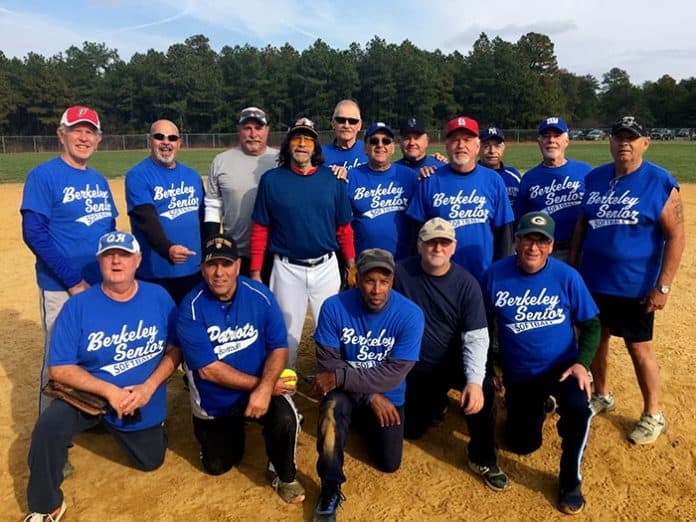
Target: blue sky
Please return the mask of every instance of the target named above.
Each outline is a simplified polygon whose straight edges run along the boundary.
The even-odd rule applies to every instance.
[[[393,44],[408,39],[420,48],[448,53],[454,50],[467,54],[480,33],[513,42],[530,30],[548,35],[554,43],[559,65],[576,74],[591,74],[599,78],[613,66],[627,70],[634,84],[656,80],[665,73],[678,80],[696,75],[696,40],[693,36],[693,22],[696,6],[692,0],[614,2],[610,0],[529,1],[505,0],[472,2],[468,0],[433,0],[428,8],[425,1],[399,0],[392,2],[353,0],[334,2],[322,0],[259,0],[255,1],[169,0],[86,0],[14,1],[0,0],[0,49],[8,57],[24,57],[29,51],[50,56],[85,41],[102,42],[118,51],[121,58],[127,60],[136,52],[144,52],[151,48],[162,51],[194,34],[205,34],[217,52],[225,45],[279,46],[287,42],[300,51],[320,38],[335,48],[345,49],[353,41],[364,46],[375,34]]]

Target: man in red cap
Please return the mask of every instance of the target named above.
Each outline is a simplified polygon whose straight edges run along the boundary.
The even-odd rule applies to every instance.
[[[46,357],[55,319],[69,297],[85,290],[91,285],[101,281],[101,274],[94,254],[99,239],[102,235],[115,229],[115,219],[118,213],[108,184],[102,175],[87,166],[88,161],[100,143],[102,134],[99,116],[95,110],[82,106],[72,106],[63,113],[56,133],[63,149],[60,155],[30,170],[25,182],[21,207],[23,239],[36,257],[36,269],[45,345],[41,376],[41,389],[46,381]],[[39,392],[39,413],[48,407],[48,402]]]

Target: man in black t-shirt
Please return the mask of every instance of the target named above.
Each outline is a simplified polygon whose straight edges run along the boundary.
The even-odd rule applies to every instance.
[[[394,288],[420,306],[426,319],[419,360],[407,377],[405,412],[405,438],[420,439],[430,426],[441,421],[448,402],[447,392],[454,387],[461,391],[460,405],[466,418],[471,440],[468,448],[469,466],[492,490],[501,491],[509,487],[508,477],[497,465],[497,450],[494,439],[496,408],[493,380],[486,370],[489,339],[484,302],[479,284],[471,274],[450,261],[456,249],[455,232],[450,222],[438,217],[426,222],[419,231],[417,247],[419,255],[402,261],[396,267]]]

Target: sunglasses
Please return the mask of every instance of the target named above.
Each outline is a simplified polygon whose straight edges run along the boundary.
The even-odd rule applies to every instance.
[[[155,134],[151,134],[151,138],[158,141],[163,141],[166,139],[171,142],[175,142],[179,140],[180,136],[174,134],[166,135],[162,133],[153,133]]]
[[[391,145],[394,141],[390,138],[387,137],[383,138],[373,137],[369,139],[368,143],[371,145],[376,146],[381,144],[387,146],[387,145]]]
[[[303,143],[309,144],[310,143],[314,143],[315,141],[314,137],[303,135],[297,135],[290,138],[289,142],[292,146],[296,146]]]
[[[348,123],[351,125],[357,125],[360,121],[360,119],[356,118],[347,117],[335,116],[334,119],[337,123],[342,124]]]

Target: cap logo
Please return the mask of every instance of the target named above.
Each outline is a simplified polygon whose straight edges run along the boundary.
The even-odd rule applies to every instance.
[[[489,128],[488,131],[489,134],[492,135],[497,135],[497,129],[495,128]]]
[[[547,220],[542,216],[535,216],[530,219],[531,223],[538,226],[544,226],[547,224]]]
[[[107,243],[122,242],[126,241],[126,237],[124,233],[109,233],[105,239]]]
[[[559,118],[557,117],[551,117],[546,119],[546,124],[549,125],[555,124],[559,124]]]
[[[457,124],[460,126],[466,126],[466,119],[461,117],[459,119],[458,117]]]
[[[409,118],[407,122],[407,126],[412,128],[415,127],[416,127],[417,122],[415,118]]]
[[[378,127],[386,127],[386,124],[383,122],[377,122],[375,125]]]
[[[78,116],[80,117],[85,116],[83,115],[87,113],[87,108],[84,108],[84,107],[80,109],[79,112]]]
[[[636,122],[635,117],[631,116],[626,116],[621,119],[621,125],[626,126],[632,126],[636,124]]]

